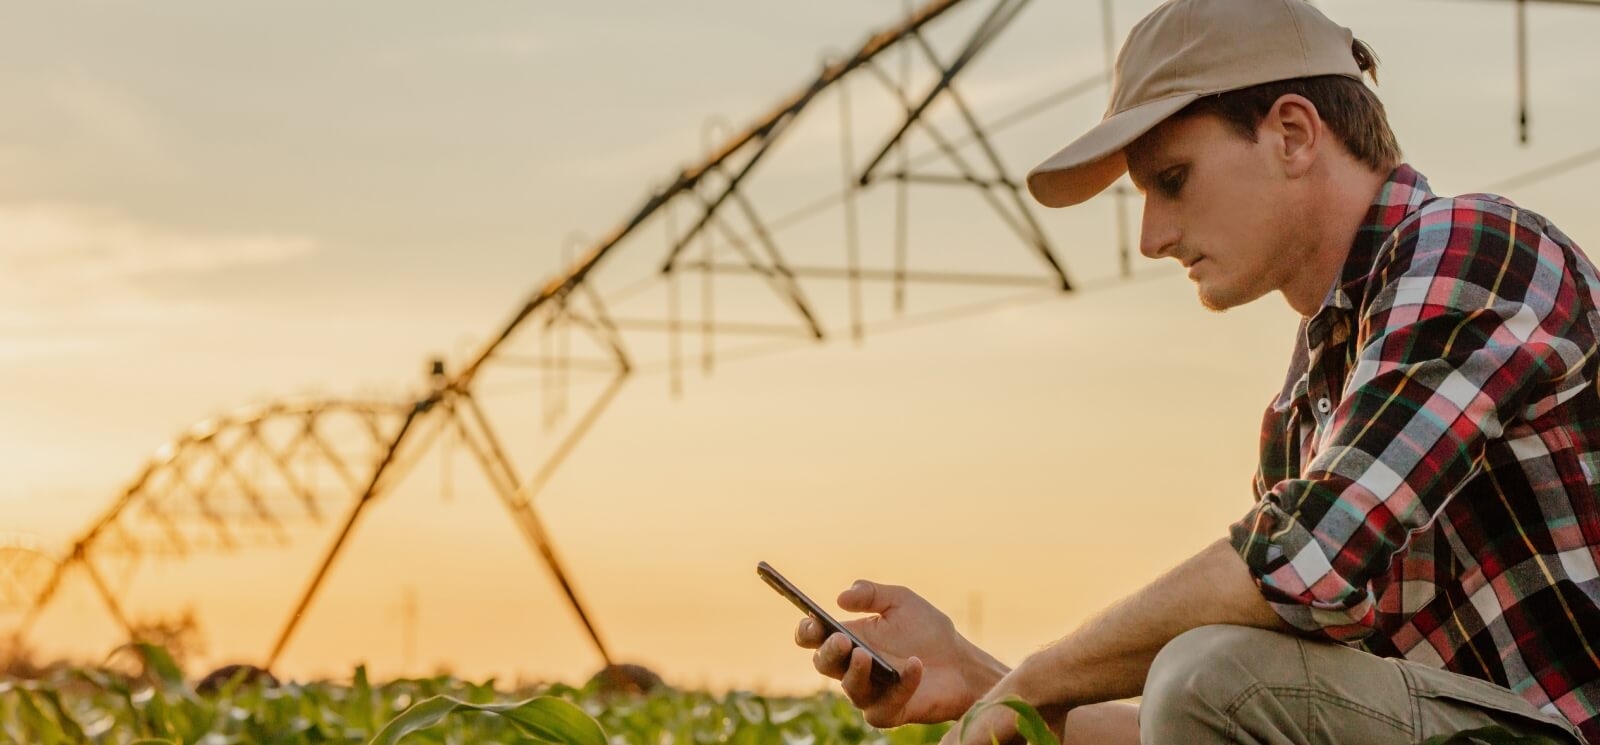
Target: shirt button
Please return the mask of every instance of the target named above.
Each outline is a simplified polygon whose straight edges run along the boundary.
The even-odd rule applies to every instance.
[[[1329,399],[1325,397],[1317,399],[1316,408],[1319,413],[1326,414],[1331,410],[1331,403]]]

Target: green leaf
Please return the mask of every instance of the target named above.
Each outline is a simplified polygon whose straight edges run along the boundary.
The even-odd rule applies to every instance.
[[[167,651],[161,647],[147,642],[136,642],[134,646],[141,656],[148,671],[154,675],[157,680],[167,687],[173,689],[181,689],[185,687],[185,681],[181,670]]]
[[[1004,706],[1013,710],[1018,715],[1017,730],[1032,745],[1060,745],[1059,741],[1046,724],[1036,709],[1019,697],[1012,695],[999,700],[987,702],[985,705],[972,707],[960,720],[961,740],[965,740],[965,730],[970,720],[977,718],[994,706]],[[991,731],[990,740],[996,739]]]
[[[38,739],[39,745],[50,745],[69,742],[66,734],[58,723],[49,717],[37,703],[34,692],[25,688],[20,690],[19,707],[20,719]]]
[[[62,700],[59,692],[51,688],[44,688],[38,692],[53,708],[60,723],[63,734],[72,742],[83,742],[88,740],[82,728]]]
[[[364,732],[370,732],[377,728],[377,719],[374,713],[373,698],[373,691],[369,681],[365,665],[361,665],[356,668],[352,686],[348,692],[346,719]]]
[[[990,705],[1003,705],[1018,713],[1018,731],[1032,745],[1060,745],[1059,741],[1036,709],[1013,694]]]
[[[436,696],[414,705],[387,723],[368,745],[396,745],[406,735],[435,725],[457,711],[478,711],[497,715],[506,719],[523,735],[566,745],[607,745],[605,734],[598,723],[574,704],[552,696],[543,696],[516,703],[498,704],[475,704],[447,696]]]

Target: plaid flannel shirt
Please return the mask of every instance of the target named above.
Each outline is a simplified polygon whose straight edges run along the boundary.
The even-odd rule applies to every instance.
[[[1231,528],[1231,539],[1270,604],[1289,624],[1303,631],[1497,683],[1577,725],[1591,742],[1600,743],[1600,486],[1600,391],[1597,387],[1600,279],[1580,248],[1542,217],[1492,194],[1436,198],[1419,172],[1401,165],[1382,188],[1351,248],[1341,275],[1316,314],[1302,322],[1286,385],[1265,412],[1253,510]]]

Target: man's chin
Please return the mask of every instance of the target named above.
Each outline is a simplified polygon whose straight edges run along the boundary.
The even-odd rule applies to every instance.
[[[1247,286],[1243,287],[1221,285],[1214,280],[1209,283],[1203,282],[1197,283],[1197,296],[1203,308],[1216,313],[1222,313],[1233,308],[1249,304],[1271,292],[1271,286]]]
[[[1197,289],[1197,296],[1200,303],[1206,310],[1216,313],[1223,313],[1235,306],[1237,303],[1229,302],[1229,298],[1207,290],[1203,285]]]

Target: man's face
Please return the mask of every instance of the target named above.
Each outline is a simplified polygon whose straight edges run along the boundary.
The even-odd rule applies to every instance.
[[[1141,254],[1154,259],[1171,257],[1190,267],[1189,276],[1198,286],[1199,299],[1204,307],[1219,312],[1254,300],[1285,285],[1293,274],[1293,267],[1309,255],[1309,248],[1295,239],[1308,233],[1309,226],[1299,224],[1306,216],[1299,199],[1301,191],[1286,178],[1272,154],[1277,139],[1262,131],[1257,142],[1249,141],[1216,116],[1196,115],[1167,120],[1125,149],[1131,178],[1145,197],[1140,244]]]

